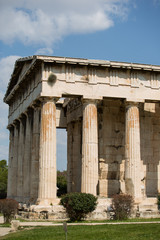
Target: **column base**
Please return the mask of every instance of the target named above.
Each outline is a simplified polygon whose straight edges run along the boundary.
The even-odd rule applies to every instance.
[[[55,198],[51,199],[37,199],[36,204],[42,206],[50,206],[59,204],[60,200],[59,198]]]
[[[14,197],[9,195],[7,195],[7,199],[14,199]]]
[[[135,204],[139,204],[142,203],[143,199],[142,197],[134,197],[134,202]]]
[[[22,203],[23,203],[23,197],[19,197],[17,196],[14,198],[17,202]]]
[[[23,203],[24,202],[26,204],[28,204],[30,201],[30,197],[24,197]]]

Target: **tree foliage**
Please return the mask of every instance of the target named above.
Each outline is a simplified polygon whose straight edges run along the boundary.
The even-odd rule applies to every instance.
[[[157,200],[158,210],[160,210],[160,192],[157,197]]]
[[[85,218],[86,215],[91,212],[94,211],[97,205],[97,197],[93,196],[95,195],[84,193],[80,193],[74,192],[76,193],[70,193],[63,196],[60,203],[66,208],[66,211],[71,221],[79,221]]]
[[[18,206],[18,202],[16,200],[12,199],[1,199],[0,202],[0,211],[3,215],[4,219],[4,223],[10,223],[11,221],[14,217],[17,212]]]
[[[8,172],[7,161],[5,160],[1,160],[0,163],[0,199],[2,199],[6,198],[7,194],[7,184]]]
[[[131,214],[131,213],[133,206],[134,200],[133,202],[133,197],[131,195],[125,194],[117,194],[113,196],[112,201],[112,207],[115,215],[115,219],[119,220],[123,220],[128,219]]]
[[[58,187],[57,193],[58,197],[67,193],[67,173],[68,172],[64,171],[63,172],[57,171],[57,189]]]

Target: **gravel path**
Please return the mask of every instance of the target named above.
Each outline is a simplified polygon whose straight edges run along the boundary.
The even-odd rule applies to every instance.
[[[3,236],[8,234],[11,230],[11,228],[5,227],[0,227],[0,236]]]
[[[152,224],[156,223],[160,224],[160,221],[153,221],[149,222],[150,221],[146,222],[115,222],[99,223],[67,223],[68,226],[84,225],[92,226],[95,225],[117,225],[128,224],[126,225],[133,224]],[[63,226],[63,223],[59,223],[47,222],[20,222],[20,226]]]
[[[152,224],[156,223],[160,224],[160,221],[150,221],[146,222],[115,222],[99,223],[67,223],[68,226],[85,225],[113,225],[128,224],[126,225],[131,224]],[[63,226],[63,223],[46,222],[20,222],[20,226],[25,226],[23,227],[27,226],[31,227],[40,226]],[[5,227],[0,227],[0,236],[3,236],[7,234],[11,231],[11,228]],[[3,218],[4,217],[0,216],[0,223],[3,223]]]
[[[0,216],[0,224],[4,222],[3,217],[4,216]]]
[[[3,236],[7,234],[11,231],[11,228],[7,227],[0,227],[0,236]],[[4,222],[3,217],[4,216],[0,216],[0,224]]]

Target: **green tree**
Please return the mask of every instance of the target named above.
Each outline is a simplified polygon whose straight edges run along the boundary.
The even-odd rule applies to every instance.
[[[2,199],[6,198],[7,194],[7,184],[8,172],[7,161],[5,160],[1,160],[0,163],[0,199]]]
[[[67,193],[67,171],[62,171],[64,172],[57,171],[57,189],[58,187],[57,193],[58,197]]]

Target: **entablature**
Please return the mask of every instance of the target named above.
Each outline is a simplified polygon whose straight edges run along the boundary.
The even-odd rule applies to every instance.
[[[150,101],[148,102],[160,101],[160,96],[159,92],[160,88],[160,66],[132,63],[117,62],[101,60],[93,60],[73,58],[38,56],[31,56],[33,57],[22,58],[17,60],[4,100],[10,106],[9,111],[9,119],[15,120],[18,115],[23,113],[27,108],[31,106],[36,99],[47,97],[59,98],[63,97],[72,98],[76,97],[90,99],[101,99],[105,98],[126,99],[133,99],[133,101]]]

